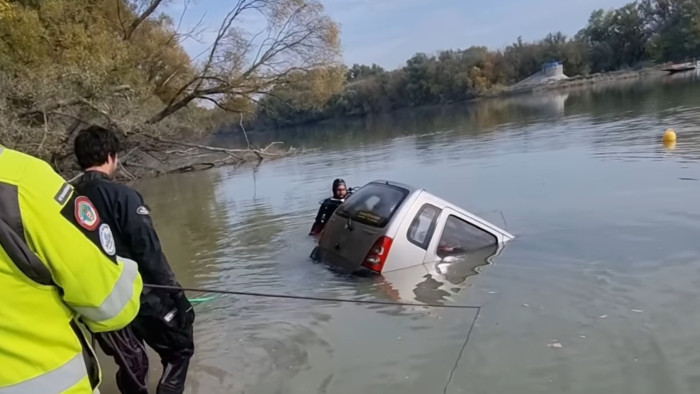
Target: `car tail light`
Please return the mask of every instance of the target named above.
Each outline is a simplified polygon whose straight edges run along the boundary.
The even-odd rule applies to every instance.
[[[382,270],[393,242],[393,238],[382,236],[374,243],[361,265],[377,273],[381,273]]]

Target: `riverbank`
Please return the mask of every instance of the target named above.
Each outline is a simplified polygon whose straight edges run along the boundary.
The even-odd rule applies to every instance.
[[[191,142],[168,140],[159,138],[151,144],[140,143],[122,152],[119,158],[119,165],[116,177],[123,181],[134,181],[138,179],[159,177],[163,175],[199,171],[225,166],[259,165],[263,162],[303,154],[306,149],[287,146],[281,142],[273,142],[264,147],[228,148]],[[64,169],[61,173],[68,179],[77,179],[82,173],[75,163],[68,162],[73,158],[66,158],[60,167]]]
[[[239,129],[240,125],[232,125],[230,131],[223,134],[245,136],[238,138],[235,149],[217,139],[222,134],[216,133],[197,143],[178,140],[167,140],[161,139],[150,141],[156,144],[156,148],[150,149],[148,144],[141,143],[135,150],[124,152],[122,176],[125,180],[160,176],[165,174],[190,172],[204,170],[222,166],[258,165],[262,162],[302,154],[308,150],[304,148],[297,148],[278,141],[285,141],[284,130],[292,131],[301,127],[312,127],[324,124],[371,117],[373,115],[357,115],[357,116],[326,119],[295,125],[289,128],[275,128],[279,133],[273,137],[261,140],[266,146],[259,148],[253,147],[245,148],[248,136]],[[505,88],[480,95],[473,99],[464,102],[475,103],[485,99],[505,98],[547,91],[574,89],[587,89],[630,80],[661,77],[667,73],[661,70],[662,65],[634,70],[626,70],[572,77],[565,80],[516,88]],[[411,112],[432,107],[446,107],[447,103],[410,108]],[[398,113],[409,108],[395,110],[385,114]],[[77,170],[73,169],[72,177],[78,174]],[[260,130],[253,133],[258,134],[265,131]]]
[[[662,66],[654,66],[631,70],[624,70],[580,76],[576,76],[560,81],[522,86],[515,85],[493,87],[467,99],[455,101],[451,100],[421,105],[391,108],[383,110],[333,116],[329,114],[324,114],[314,118],[292,122],[288,122],[282,125],[274,125],[263,126],[255,125],[247,126],[252,131],[250,135],[271,134],[284,138],[284,132],[288,130],[292,132],[301,128],[311,128],[322,125],[333,125],[348,121],[355,121],[363,119],[370,119],[408,112],[413,112],[428,108],[446,108],[451,106],[477,103],[483,100],[509,97],[547,91],[574,89],[584,89],[608,85],[620,82],[638,79],[649,79],[663,77],[666,73],[661,70]],[[227,127],[220,128],[213,133],[214,140],[224,140],[239,134],[238,125],[234,123]]]
[[[608,83],[633,79],[656,77],[668,74],[662,70],[662,66],[654,66],[642,68],[638,70],[622,70],[603,73],[597,73],[584,76],[580,75],[556,81],[522,86],[513,85],[500,91],[481,95],[480,98],[495,97],[501,97],[545,91],[592,86]]]

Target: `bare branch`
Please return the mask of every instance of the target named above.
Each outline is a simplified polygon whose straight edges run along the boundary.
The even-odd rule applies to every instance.
[[[92,125],[92,123],[85,120],[84,119],[74,115],[62,112],[56,111],[50,111],[52,112],[47,112],[47,114],[55,115],[73,119],[74,120],[78,122],[80,124]]]
[[[243,132],[247,145],[248,149],[250,149],[250,141],[249,141],[247,133],[243,125],[243,115],[241,112],[240,117],[239,125]]]
[[[281,156],[284,154],[279,154],[267,152],[269,148],[275,145],[281,144],[281,142],[274,142],[269,145],[264,150],[250,149],[234,149],[217,147],[181,141],[177,141],[150,135],[143,135],[151,139],[164,143],[189,147],[196,148],[212,152],[217,152],[226,154],[241,159],[236,155],[241,154],[252,153],[261,156]]]
[[[84,104],[84,101],[93,98],[93,96],[86,97],[81,97],[65,100],[59,100],[53,104],[42,107],[35,108],[18,114],[19,118],[23,118],[44,113],[45,112],[51,112],[61,108],[75,106],[80,104]],[[126,85],[121,85],[110,89],[110,94],[114,94],[128,90],[130,90],[130,87]]]
[[[154,13],[162,1],[163,0],[152,0],[149,6],[134,20],[126,31],[124,35],[124,40],[129,40],[133,34],[136,29],[149,17]]]
[[[216,37],[211,47],[211,51],[202,71],[204,76],[209,70],[221,41],[230,29],[232,24],[241,13],[250,8],[256,3],[261,0],[238,0],[236,5],[226,16],[223,21]],[[199,88],[200,84],[196,87]]]
[[[81,98],[80,102],[89,107],[89,108],[103,116],[107,121],[110,126],[118,130],[123,136],[127,136],[128,134],[107,112],[99,108],[93,104],[88,100]]]
[[[229,109],[223,106],[218,100],[208,97],[203,97],[200,99],[208,101],[212,103],[219,108],[225,111],[229,111]]]
[[[305,71],[334,64],[332,60],[337,51],[334,23],[321,14],[322,8],[316,0],[297,1],[293,0],[237,0],[235,6],[226,14],[210,47],[208,55],[197,74],[182,84],[163,109],[149,118],[147,124],[155,124],[185,107],[194,100],[201,99],[212,102],[220,108],[225,109],[213,95],[242,96],[257,94],[268,94],[274,86],[285,83],[296,71]],[[245,38],[248,34],[233,26],[245,11],[257,11],[265,17],[268,24],[267,28],[256,33],[250,38]],[[261,43],[257,43],[259,36],[267,29],[267,36]],[[258,46],[256,53],[251,53],[254,46]]]
[[[184,3],[184,5],[182,13],[181,12],[176,30],[177,31],[179,31],[183,20],[189,6],[190,2],[190,0],[185,0]]]
[[[121,9],[123,4],[122,0],[115,0],[116,4],[117,12],[117,17],[119,22],[122,29],[122,35],[126,37],[126,32],[127,32],[124,20],[122,16],[122,11]]]
[[[126,175],[132,180],[138,179],[135,176],[125,169],[121,162],[119,161],[117,161],[117,163],[122,172]]]

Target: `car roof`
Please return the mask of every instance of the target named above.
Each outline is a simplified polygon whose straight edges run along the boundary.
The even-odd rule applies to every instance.
[[[384,180],[376,180],[368,183],[383,184],[401,187],[408,190],[410,195],[416,193],[422,194],[426,194],[436,203],[445,206],[449,206],[461,213],[468,213],[467,211],[453,203],[439,197],[423,188],[419,188],[409,184],[399,182]]]
[[[404,183],[382,179],[378,180],[375,180],[368,183],[369,184],[382,184],[396,186],[409,190],[409,194],[410,194],[414,193],[412,192],[421,191],[425,189],[418,188],[412,185]]]
[[[454,203],[439,197],[423,188],[418,188],[409,184],[394,181],[384,180],[377,180],[369,182],[370,183],[391,185],[404,188],[409,191],[409,195],[413,195],[415,193],[428,195],[433,202],[437,204],[441,205],[441,208],[448,207],[466,216],[478,218],[475,214],[459,206]],[[510,235],[507,231],[503,230],[505,233]]]

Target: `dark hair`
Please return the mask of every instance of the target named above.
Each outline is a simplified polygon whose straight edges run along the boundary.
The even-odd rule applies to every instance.
[[[334,193],[340,184],[341,186],[341,184],[345,186],[346,184],[344,180],[340,178],[333,180],[332,190]]]
[[[119,141],[115,133],[101,126],[93,125],[79,132],[74,141],[74,153],[81,168],[84,170],[91,167],[101,165],[107,162],[109,156],[116,156],[119,150]]]

